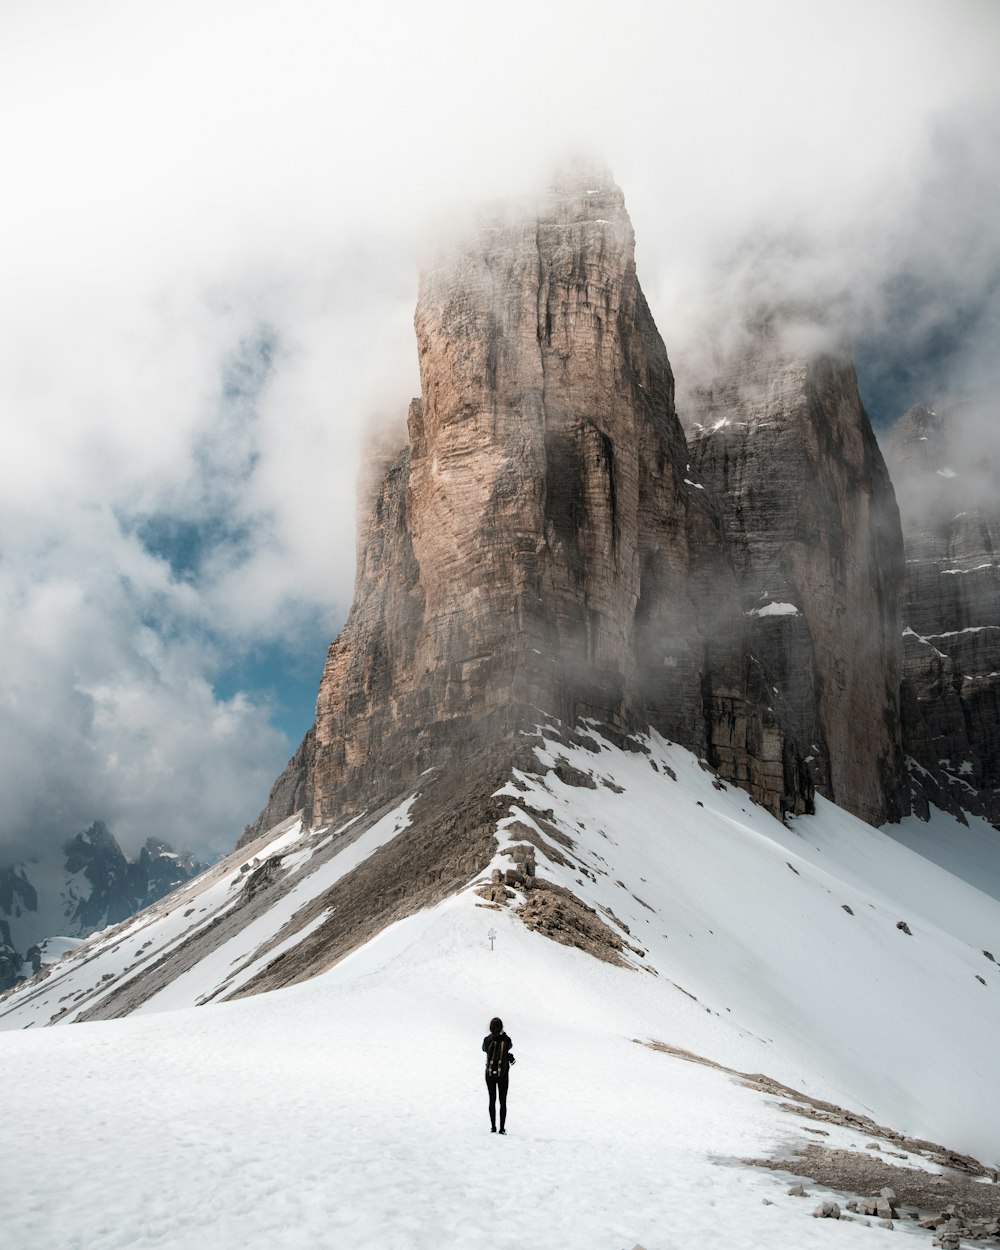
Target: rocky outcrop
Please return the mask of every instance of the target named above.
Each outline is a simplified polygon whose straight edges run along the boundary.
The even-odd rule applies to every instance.
[[[313,752],[314,730],[311,726],[296,751],[272,786],[267,803],[253,823],[246,826],[236,846],[241,848],[253,841],[259,836],[304,808],[307,781]]]
[[[742,609],[749,629],[749,649],[759,676],[759,690],[791,737],[806,746],[810,773],[819,790],[872,825],[898,818],[906,809],[899,703],[901,664],[899,608],[904,572],[901,531],[892,485],[858,393],[853,367],[845,354],[801,350],[786,343],[780,319],[760,317],[710,385],[697,392],[690,431],[690,475],[719,501],[739,582]]]
[[[23,959],[13,946],[9,925],[6,921],[0,920],[0,994],[14,985],[22,974]]]
[[[902,538],[893,490],[845,352],[791,349],[778,316],[758,318],[746,343],[698,395],[690,448],[675,413],[672,369],[635,275],[632,230],[619,189],[602,173],[559,181],[540,204],[490,208],[468,236],[443,248],[423,270],[415,319],[422,392],[409,406],[406,444],[382,445],[365,468],[354,605],[327,657],[314,724],[247,838],[300,809],[313,827],[342,820],[409,787],[426,771],[530,731],[547,717],[571,726],[591,716],[620,738],[650,726],[702,755],[711,767],[777,814],[810,811],[814,787],[874,825],[909,811],[900,711]]]
[[[886,439],[886,452],[900,499],[907,555],[904,624],[903,730],[916,810],[926,816],[930,802],[962,818],[963,811],[979,814],[1000,826],[1000,504],[996,497],[996,457],[989,438],[990,429],[970,403],[935,411],[918,405],[898,420]]]
[[[635,275],[632,230],[619,189],[602,174],[559,182],[542,204],[489,210],[470,237],[438,254],[423,271],[415,320],[422,393],[409,407],[408,444],[382,463],[360,539],[355,599],[347,624],[330,649],[320,689],[303,797],[308,821],[327,824],[417,778],[428,769],[553,717],[567,725],[592,716],[619,736],[650,725],[708,757],[713,766],[777,812],[807,810],[812,788],[800,749],[760,691],[760,674],[745,650],[738,594],[718,515],[705,493],[686,480],[687,446],[674,410],[672,369]]]

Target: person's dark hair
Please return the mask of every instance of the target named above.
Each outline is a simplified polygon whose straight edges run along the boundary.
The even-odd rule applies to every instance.
[[[491,1034],[496,1035],[502,1032],[503,1028],[502,1020],[498,1017],[494,1017],[490,1022],[489,1028]]]

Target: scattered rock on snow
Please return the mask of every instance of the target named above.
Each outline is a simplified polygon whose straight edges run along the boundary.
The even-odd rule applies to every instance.
[[[962,1227],[959,1221],[953,1219],[941,1226],[938,1231],[938,1235],[934,1240],[932,1244],[940,1247],[944,1250],[960,1250]]]
[[[278,878],[283,855],[277,854],[271,856],[254,868],[243,885],[244,902],[249,902],[257,894],[273,885]]]
[[[895,1208],[891,1202],[883,1196],[876,1200],[874,1214],[884,1221],[893,1219],[897,1214]]]
[[[598,785],[591,775],[573,767],[565,758],[560,758],[557,762],[554,772],[558,779],[566,785],[596,790]]]
[[[536,873],[535,849],[533,845],[523,844],[519,844],[508,847],[507,852],[514,860],[517,870],[525,877],[534,877]]]

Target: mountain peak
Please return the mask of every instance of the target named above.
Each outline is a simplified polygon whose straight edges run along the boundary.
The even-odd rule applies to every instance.
[[[620,190],[606,172],[580,169],[558,176],[540,203],[491,206],[482,225],[457,237],[422,270],[415,319],[422,393],[410,406],[407,443],[368,494],[372,506],[360,538],[354,606],[345,628],[331,646],[318,697],[315,729],[278,789],[301,797],[310,824],[334,821],[439,765],[484,748],[509,755],[519,735],[552,716],[568,727],[589,716],[620,736],[650,725],[705,755],[773,810],[807,810],[812,795],[804,756],[769,709],[750,698],[736,585],[712,503],[687,479],[688,447],[674,408],[674,374],[636,276],[632,229]],[[267,820],[291,814],[271,803]]]

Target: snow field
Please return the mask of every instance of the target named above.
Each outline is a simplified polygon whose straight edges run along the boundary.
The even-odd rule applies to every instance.
[[[560,948],[462,897],[396,927],[371,943],[364,955],[303,986],[235,1003],[3,1037],[5,1058],[20,1074],[7,1102],[0,1169],[17,1198],[4,1230],[20,1250],[119,1250],[269,1247],[383,1247],[387,1250],[422,1250],[426,1247],[556,1247],[670,1250],[684,1246],[788,1248],[831,1243],[829,1228],[808,1216],[813,1204],[785,1197],[786,1179],[735,1162],[805,1136],[794,1119],[723,1074],[636,1046],[620,1030],[632,1022],[633,1005],[611,1001],[602,1012],[603,972],[588,956]],[[518,1061],[511,1075],[507,1138],[489,1134],[480,1042],[489,1017],[503,1013]],[[840,1225],[837,1246],[864,1245],[860,1229]],[[484,933],[488,917],[500,935],[492,953]]]
[[[511,815],[501,823],[495,866],[508,866],[513,821],[535,824],[540,811],[572,842],[561,864],[537,854],[538,874],[568,887],[642,954],[620,969],[527,930],[511,909],[491,910],[469,889],[384,931],[325,974],[297,987],[228,1004],[217,999],[267,961],[259,950],[320,890],[408,825],[408,802],[366,829],[311,874],[307,867],[322,841],[339,836],[284,827],[257,858],[282,853],[296,883],[269,911],[122,1021],[40,1029],[68,995],[67,1019],[106,992],[103,976],[134,975],[138,947],[156,955],[234,905],[241,856],[67,958],[46,980],[0,1003],[0,1048],[6,1082],[0,1173],[14,1198],[5,1203],[4,1233],[18,1250],[234,1247],[532,1247],[581,1250],[790,1247],[867,1245],[884,1233],[808,1217],[814,1202],[786,1198],[787,1178],[738,1164],[743,1156],[784,1156],[810,1137],[799,1120],[723,1073],[650,1050],[632,1040],[660,1040],[745,1072],[757,1072],[992,1163],[1000,1156],[1000,1093],[990,1070],[1000,1018],[1000,969],[982,950],[1000,954],[1000,903],[961,877],[1000,881],[1000,856],[983,828],[954,841],[958,875],[825,802],[787,828],[705,770],[692,755],[653,736],[642,753],[619,750],[595,738],[596,751],[548,742],[541,758],[592,775],[596,789],[523,774],[506,789]],[[508,1138],[489,1135],[480,1043],[493,1014],[501,1014],[514,1041]],[[857,1135],[826,1126],[826,1144],[863,1146]]]
[[[1000,900],[1000,856],[996,847],[1000,836],[984,818],[969,815],[965,826],[947,812],[932,808],[928,822],[911,815],[897,825],[886,826],[884,832],[890,837],[995,899]],[[993,951],[996,956],[1000,960],[1000,951]]]
[[[786,828],[733,787],[718,788],[693,756],[653,736],[650,757],[601,745],[601,753],[551,744],[549,764],[561,756],[575,768],[612,781],[624,790],[567,786],[551,773],[543,780],[522,777],[528,795],[510,787],[511,799],[553,809],[557,824],[577,841],[576,853],[593,869],[593,881],[564,866],[547,864],[540,870],[599,908],[610,907],[648,954],[643,962],[698,999],[695,1017],[679,1008],[677,992],[659,1000],[670,1021],[673,1042],[743,1071],[762,1071],[806,1092],[850,1107],[905,1132],[943,1142],[991,1162],[1000,1157],[1000,1090],[992,1075],[993,1038],[1000,1027],[1000,968],[982,954],[1000,944],[1000,908],[997,901],[821,798],[814,817],[801,817]],[[992,846],[992,863],[1000,868],[1000,849]]]

